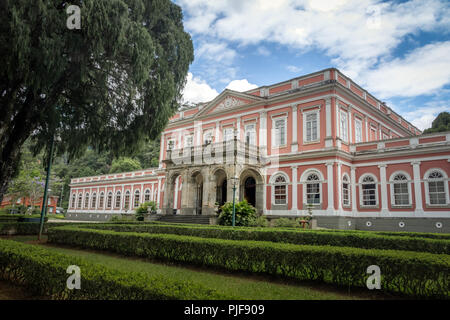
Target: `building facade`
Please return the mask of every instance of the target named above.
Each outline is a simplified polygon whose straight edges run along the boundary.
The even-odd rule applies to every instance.
[[[13,199],[9,196],[5,196],[2,201],[0,205],[0,208],[4,208],[23,205],[23,206],[28,207],[38,207],[40,211],[41,210],[42,210],[43,201],[43,197],[38,198],[33,201],[30,197],[22,197],[13,202]],[[57,196],[48,196],[47,208],[47,212],[50,213],[56,213],[56,209],[58,206],[59,197]]]
[[[331,68],[280,83],[243,92],[238,92],[227,89],[210,102],[182,109],[171,118],[161,137],[160,167],[133,172],[72,179],[71,196],[68,213],[74,218],[108,219],[111,214],[131,212],[143,201],[156,201],[160,214],[201,215],[214,215],[216,206],[232,200],[234,186],[236,200],[246,199],[262,214],[272,217],[286,216],[293,217],[306,215],[310,207],[320,226],[337,228],[450,232],[450,201],[449,196],[450,154],[450,132],[424,135],[419,130],[335,68]]]

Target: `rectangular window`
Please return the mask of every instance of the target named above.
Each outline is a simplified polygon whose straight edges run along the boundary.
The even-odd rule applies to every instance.
[[[348,121],[347,112],[341,111],[340,123],[341,137],[343,141],[348,142]]]
[[[361,120],[355,119],[355,143],[357,143],[362,142],[362,124]]]
[[[316,112],[312,113],[306,114],[306,119],[305,123],[306,131],[306,142],[310,142],[318,140],[318,114],[319,113]]]
[[[210,131],[208,131],[204,133],[203,142],[203,143],[207,145],[208,144],[212,143],[212,132]]]
[[[187,137],[186,135],[185,141],[185,145],[186,147],[190,147],[193,146],[193,135],[188,135]]]
[[[254,124],[249,124],[245,126],[245,143],[247,144],[256,145],[256,125]]]
[[[286,133],[286,120],[287,119],[283,118],[282,119],[278,119],[274,120],[274,130],[273,128],[274,135],[274,139],[273,143],[274,147],[278,147],[286,145],[286,138],[287,140]]]
[[[224,128],[223,134],[224,138],[224,141],[229,141],[233,140],[234,130],[234,128],[232,127],[228,128]]]

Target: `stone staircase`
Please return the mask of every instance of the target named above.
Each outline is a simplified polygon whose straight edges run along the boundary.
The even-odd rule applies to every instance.
[[[178,223],[199,224],[203,224],[205,225],[214,224],[216,218],[215,216],[189,215],[161,215],[157,221],[172,223]]]

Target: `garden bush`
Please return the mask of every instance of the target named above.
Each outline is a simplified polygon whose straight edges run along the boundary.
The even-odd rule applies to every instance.
[[[245,200],[242,201],[235,204],[235,226],[248,226],[252,223],[257,219],[256,209],[252,206]],[[231,226],[232,222],[233,204],[230,202],[226,202],[221,208],[221,212],[218,221],[220,225],[226,225]]]
[[[88,262],[84,259],[53,252],[47,249],[10,240],[0,240],[0,279],[6,280],[15,284],[25,286],[33,295],[49,297],[55,299],[85,299],[108,300],[129,300],[133,299],[154,300],[168,299],[172,300],[211,299],[234,299],[234,297],[226,296],[212,289],[207,288],[199,284],[188,281],[173,280],[167,277],[159,276],[150,276],[144,273],[119,271]],[[81,273],[81,289],[68,290],[66,284],[68,276],[66,272],[67,268],[72,265],[79,266]]]
[[[234,228],[223,226],[183,225],[155,223],[148,223],[143,225],[129,224],[95,224],[89,225],[89,228],[101,229],[130,232],[157,233],[163,233],[192,236],[208,238],[215,238],[235,240],[247,240],[280,242],[300,244],[342,246],[372,249],[403,250],[446,254],[450,252],[450,241],[443,239],[434,239],[414,237],[380,235],[369,232],[356,232],[352,231],[330,232],[324,231],[296,229],[268,228]]]
[[[66,244],[85,248],[105,250],[129,256],[137,256],[218,268],[234,271],[243,271],[306,280],[320,281],[345,286],[365,287],[368,276],[367,268],[372,265],[379,265],[381,272],[381,286],[382,290],[418,297],[449,298],[450,274],[450,255],[402,251],[353,248],[312,245],[298,245],[260,241],[212,239],[168,234],[152,234],[96,230],[77,227],[58,227],[49,230],[49,242],[57,244]]]

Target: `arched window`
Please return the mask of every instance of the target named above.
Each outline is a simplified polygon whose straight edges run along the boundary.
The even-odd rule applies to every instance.
[[[89,193],[86,193],[85,196],[84,208],[87,209],[89,206]]]
[[[428,202],[431,205],[446,205],[448,200],[447,191],[448,187],[446,182],[443,173],[438,170],[432,170],[426,177],[427,180]]]
[[[82,207],[82,193],[79,193],[78,196],[78,206],[77,206],[80,210]]]
[[[96,208],[96,204],[97,196],[95,191],[92,195],[91,202],[91,208],[94,209]]]
[[[103,190],[100,194],[99,199],[99,209],[103,209],[104,207],[104,193]]]
[[[130,192],[128,189],[125,194],[124,203],[124,207],[125,209],[129,209],[130,201]]]
[[[120,208],[121,202],[121,192],[119,191],[116,192],[115,203],[115,208]]]
[[[144,198],[144,202],[149,202],[151,198],[150,190],[148,189],[145,190]]]
[[[342,179],[342,205],[345,206],[350,206],[350,198],[349,183],[349,179],[347,175],[345,174]]]
[[[107,198],[107,208],[110,209],[112,208],[112,204],[113,194],[112,192],[109,192]]]
[[[410,205],[411,203],[410,199],[409,178],[403,173],[395,173],[391,179],[392,205],[397,206]]]
[[[320,204],[321,202],[320,185],[320,180],[319,176],[315,173],[310,173],[312,174],[309,174],[306,180],[307,181],[306,186],[306,198],[307,204],[316,205]]]
[[[283,175],[279,175],[275,178],[274,183],[274,204],[279,205],[283,205],[287,204],[287,188],[286,179]]]
[[[367,175],[362,178],[360,185],[361,194],[360,192],[361,201],[361,205],[364,206],[376,206],[378,201],[377,200],[377,185],[376,181],[374,177],[370,175]]]
[[[138,190],[136,190],[134,196],[134,206],[135,208],[139,206],[140,200],[140,191]]]
[[[74,209],[75,209],[76,203],[76,194],[74,193],[73,192],[72,197],[71,208]]]

